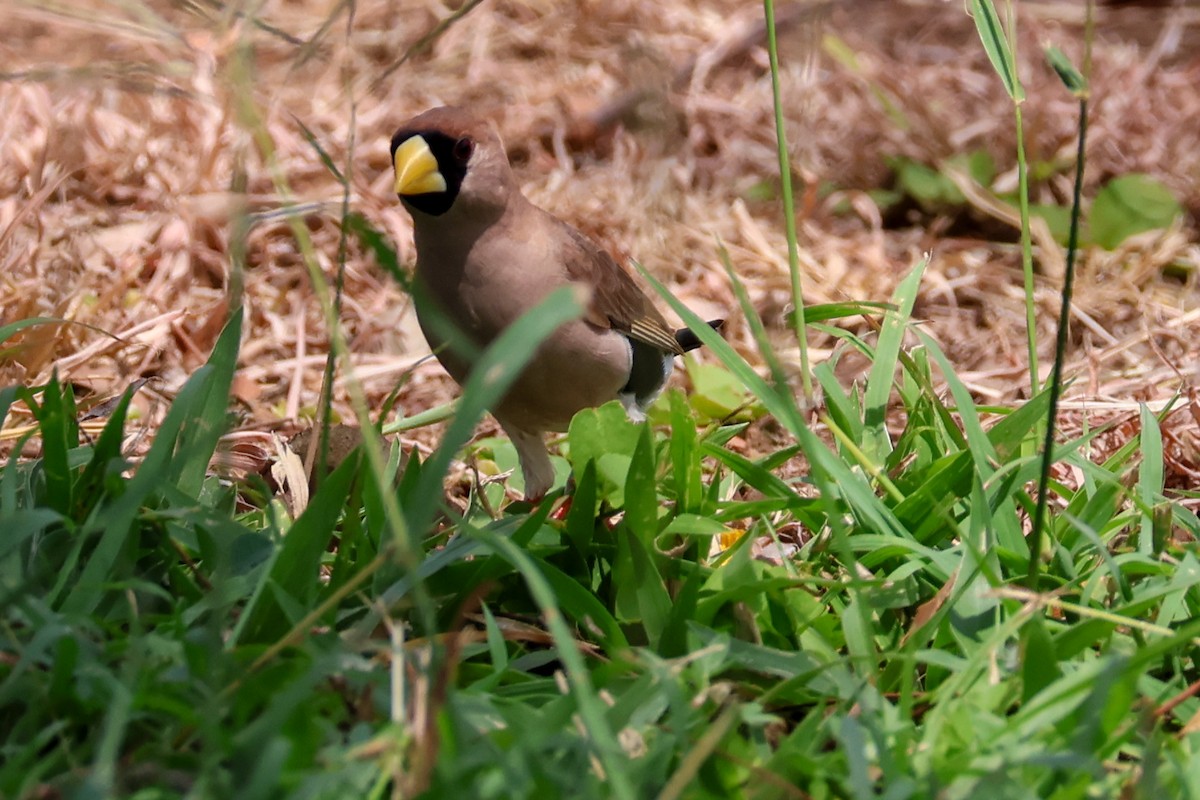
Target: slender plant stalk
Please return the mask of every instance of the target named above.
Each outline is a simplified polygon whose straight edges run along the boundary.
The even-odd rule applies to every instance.
[[[349,229],[346,221],[349,217],[356,137],[357,102],[352,90],[349,70],[343,65],[344,81],[350,105],[350,117],[347,136],[347,151],[343,172],[343,192],[337,256],[337,270],[334,287],[332,317],[339,321],[342,309]],[[319,440],[317,448],[318,457],[315,464],[307,457],[305,463],[306,474],[311,475],[314,485],[319,486],[325,475],[328,459],[333,387],[338,354],[334,348],[330,348],[327,354],[318,404],[318,418]],[[349,0],[347,37],[354,18],[354,0]]]
[[[1040,388],[1039,376],[1040,372],[1037,350],[1037,321],[1035,295],[1035,279],[1032,249],[1029,206],[1028,168],[1024,143],[1023,116],[1022,112],[1023,94],[1013,98],[1014,123],[1016,138],[1018,177],[1018,205],[1021,224],[1021,244],[1025,299],[1027,348],[1031,389],[1031,396],[1036,395]],[[1013,1],[1009,0],[1006,6],[1007,30],[1010,51],[1014,56],[1012,62],[1013,80],[1017,82],[1015,55],[1017,51],[1017,19]]]
[[[1028,196],[1028,172],[1024,144],[1022,105],[1025,97],[1018,73],[1017,60],[1017,21],[1013,0],[1007,1],[1005,20],[1002,24],[993,0],[968,0],[968,11],[974,19],[984,48],[1013,103],[1018,165],[1018,201],[1021,223],[1021,235],[1026,313],[1026,333],[1032,396],[1039,391],[1039,370],[1037,352],[1035,292]]]
[[[792,299],[795,311],[793,319],[799,348],[802,389],[807,407],[811,407],[813,396],[808,354],[804,305],[800,272],[793,192],[780,85],[780,75],[774,5],[773,0],[764,0],[764,8],[773,98],[774,113],[788,253],[788,259]]]
[[[1048,413],[1042,456],[1037,502],[1032,526],[1027,581],[1029,590],[1036,590],[1039,576],[1051,468],[1054,459],[1053,452],[1056,430],[1057,411],[1062,389],[1062,372],[1069,332],[1070,311],[1077,256],[1079,223],[1081,214],[1082,180],[1084,176],[1088,113],[1088,90],[1084,88],[1078,91],[1080,120],[1072,208],[1064,282],[1062,292],[1055,351],[1055,361],[1050,379]],[[1085,63],[1085,75],[1090,74],[1091,51],[1092,13],[1093,4],[1088,0],[1087,13]]]
[[[1035,279],[1032,250],[1029,207],[1028,171],[1024,143],[1022,105],[1017,101],[1014,105],[1014,120],[1016,136],[1018,171],[1018,202],[1021,225],[1021,243],[1025,296],[1026,330],[1031,396],[1036,395],[1040,391],[1039,376],[1040,372],[1037,348],[1037,327],[1035,293]]]

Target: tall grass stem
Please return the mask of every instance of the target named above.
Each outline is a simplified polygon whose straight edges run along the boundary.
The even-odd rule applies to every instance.
[[[795,216],[795,209],[780,83],[780,74],[774,4],[773,0],[764,0],[764,8],[773,98],[773,103],[785,227],[788,249],[788,260],[792,300],[795,311],[793,318],[799,348],[801,381],[806,406],[812,407],[813,392],[808,353],[802,284],[799,266],[799,256]]]

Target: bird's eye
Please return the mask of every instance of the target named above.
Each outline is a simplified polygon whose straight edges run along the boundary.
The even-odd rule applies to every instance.
[[[470,159],[476,145],[470,137],[463,137],[456,141],[453,148],[453,155],[458,162],[465,163]]]

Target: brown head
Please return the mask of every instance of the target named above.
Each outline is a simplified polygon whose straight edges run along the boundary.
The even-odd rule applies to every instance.
[[[439,217],[449,213],[489,217],[499,214],[519,191],[499,135],[491,124],[460,108],[447,106],[429,110],[404,123],[392,138],[391,152],[395,175],[395,191],[416,220],[421,215]]]

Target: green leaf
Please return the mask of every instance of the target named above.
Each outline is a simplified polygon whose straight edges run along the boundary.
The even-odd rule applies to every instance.
[[[897,310],[888,314],[879,333],[874,362],[868,377],[864,401],[864,426],[861,447],[868,461],[882,463],[893,449],[886,423],[886,411],[893,387],[895,371],[922,277],[927,263],[927,259],[917,264],[896,288],[893,297]]]
[[[240,335],[242,312],[240,307],[232,316],[215,347],[209,363],[195,372],[179,391],[160,427],[155,440],[123,494],[107,507],[105,515],[92,523],[101,529],[99,539],[92,548],[78,577],[73,576],[79,551],[75,551],[60,575],[72,578],[70,592],[61,581],[51,596],[62,601],[62,611],[86,615],[94,610],[110,587],[114,572],[122,565],[122,552],[144,503],[165,482],[175,484],[181,491],[186,484],[198,492],[222,426],[214,423],[214,409],[220,407],[222,419]],[[180,454],[184,444],[188,444],[186,457]]]
[[[69,321],[61,318],[43,317],[21,319],[0,327],[0,343],[2,343],[10,338],[18,332],[26,328],[39,325],[60,324],[66,323]]]
[[[848,301],[846,302],[806,305],[804,308],[805,324],[812,325],[832,320],[864,316],[881,316],[883,312],[894,309],[894,304],[876,301]],[[787,315],[786,320],[788,324],[793,324],[795,312],[790,310]]]
[[[1058,664],[1054,643],[1047,630],[1044,618],[1041,613],[1035,613],[1022,629],[1021,665],[1022,683],[1022,702],[1027,703],[1045,688],[1063,676]]]
[[[972,151],[964,156],[953,156],[950,160],[950,164],[960,164],[965,161],[965,167],[968,175],[978,184],[985,187],[990,187],[995,179],[996,175],[996,169],[994,160],[991,154],[986,150],[979,149]]]
[[[1141,508],[1139,532],[1137,542],[1139,552],[1146,555],[1157,554],[1155,531],[1157,527],[1153,512],[1163,502],[1164,474],[1164,457],[1162,435],[1157,418],[1144,403],[1140,405],[1140,433],[1141,464],[1138,473],[1137,493]]]
[[[941,172],[911,159],[902,157],[888,159],[889,164],[895,173],[896,188],[912,198],[927,212],[934,213],[950,207],[960,207],[965,204],[965,198],[953,180]]]
[[[24,509],[16,508],[0,508],[0,530],[4,531],[0,539],[0,565],[27,539],[47,529],[62,523],[64,519],[61,514],[49,508]],[[24,576],[16,574],[6,574],[7,570],[0,568],[0,589],[7,591],[13,589]]]
[[[671,613],[671,599],[649,549],[639,533],[629,525],[624,523],[618,527],[617,536],[618,549],[613,565],[613,581],[616,592],[614,608],[618,620],[629,622],[640,622],[652,647],[657,647],[658,642],[668,623]]]
[[[1003,464],[1022,455],[1022,449],[1035,447],[1040,441],[1039,432],[1049,408],[1049,390],[1044,390],[1003,417],[987,431],[986,436],[994,450],[995,457]]]
[[[814,367],[814,373],[824,393],[827,412],[835,425],[848,436],[852,442],[858,442],[862,440],[863,425],[862,420],[862,411],[857,388],[850,394],[844,389],[831,362],[824,362]]]
[[[1087,88],[1087,81],[1064,53],[1056,46],[1049,45],[1044,47],[1043,51],[1048,63],[1069,91],[1077,97],[1085,95]]]
[[[165,478],[190,497],[198,497],[218,442],[226,430],[229,393],[236,369],[244,312],[240,307],[231,314],[214,347],[205,366],[212,371],[208,380],[200,388],[199,406],[192,409],[185,424],[181,428]]]
[[[609,777],[609,788],[612,797],[631,800],[635,795],[628,777],[623,768],[627,761],[607,720],[603,703],[595,689],[572,632],[565,623],[552,587],[531,557],[510,542],[489,532],[477,531],[473,535],[512,564],[524,578],[531,594],[539,606],[552,636],[567,677],[583,726]]]
[[[581,557],[586,557],[590,551],[596,524],[598,498],[596,465],[594,460],[589,460],[584,466],[576,481],[575,491],[571,499],[571,506],[566,520],[565,533],[566,537]]]
[[[1029,209],[1030,216],[1042,219],[1047,225],[1054,240],[1060,244],[1066,246],[1069,237],[1071,221],[1071,208],[1052,204],[1030,204]]]
[[[44,502],[62,515],[70,515],[73,505],[73,476],[70,464],[70,452],[79,445],[79,433],[73,393],[69,385],[61,385],[55,372],[43,390],[40,404],[31,404],[42,440],[42,469],[46,482]]]
[[[305,510],[290,528],[268,573],[263,576],[268,590],[259,594],[246,612],[250,618],[243,630],[242,642],[268,642],[284,634],[298,620],[290,618],[282,598],[289,598],[303,608],[311,608],[322,584],[320,580],[320,566],[322,558],[329,546],[351,484],[359,470],[359,458],[348,458],[322,482]]]
[[[624,509],[625,515],[624,522],[644,541],[651,541],[658,533],[658,501],[656,475],[655,451],[653,439],[649,426],[642,424],[637,445],[631,458],[624,489],[625,501]]]
[[[716,459],[730,468],[746,483],[769,497],[778,497],[796,499],[797,495],[785,482],[766,467],[730,450],[716,446],[709,442],[705,442],[700,446],[703,453]]]
[[[702,505],[703,496],[702,473],[698,447],[696,423],[683,394],[675,389],[668,392],[670,412],[671,434],[669,446],[671,465],[672,487],[675,493],[676,513],[698,512]]]
[[[629,645],[619,624],[596,595],[566,573],[542,559],[535,559],[537,564],[547,582],[553,590],[564,612],[581,625],[590,625],[598,629],[603,638],[603,644],[610,652],[628,649]]]
[[[947,512],[969,492],[974,469],[969,451],[960,451],[936,460],[917,475],[911,476],[924,478],[923,482],[894,507],[894,512],[899,520],[912,530],[918,541],[930,545],[938,543],[934,533],[956,536],[959,531],[952,525],[947,528],[947,520],[954,522]]]
[[[103,499],[108,488],[106,484],[111,469],[122,469],[126,462],[121,452],[124,436],[124,426],[129,405],[136,390],[136,386],[130,386],[123,394],[111,412],[103,430],[92,450],[91,458],[77,482],[75,489],[76,501],[78,505],[77,518],[82,519]],[[114,481],[118,493],[123,487],[123,481]]]
[[[1182,212],[1181,205],[1164,184],[1147,175],[1135,173],[1115,178],[1100,190],[1093,201],[1088,218],[1092,241],[1107,249],[1113,249],[1130,237],[1141,232],[1169,227]]]
[[[658,644],[659,653],[666,658],[687,656],[688,651],[687,633],[690,621],[696,618],[697,604],[704,578],[702,571],[694,570],[688,576],[671,601],[670,614],[662,629]]]
[[[573,418],[568,429],[569,456],[576,481],[582,480],[583,472],[589,463],[595,462],[595,476],[598,495],[616,507],[625,506],[625,482],[631,458],[637,447],[641,432],[641,426],[631,421],[622,405],[615,400],[597,408],[580,410]]]
[[[794,434],[805,428],[805,421],[795,400],[786,389],[786,385],[778,387],[768,383],[750,366],[740,354],[703,320],[669,292],[664,285],[639,266],[640,274],[688,326],[721,363],[738,377],[747,388],[782,425]],[[755,326],[761,328],[761,321]],[[764,335],[761,341],[766,342]]]
[[[702,363],[689,357],[685,363],[688,376],[692,384],[692,390],[690,398],[691,405],[701,414],[710,419],[721,420],[746,419],[750,409],[742,409],[746,404],[753,399],[742,383],[728,370],[717,364]],[[737,417],[733,416],[735,412],[739,412]]]
[[[969,8],[986,53],[1010,98],[1017,103],[1024,101],[1024,92],[1017,73],[1015,57],[992,0],[970,0]]]

